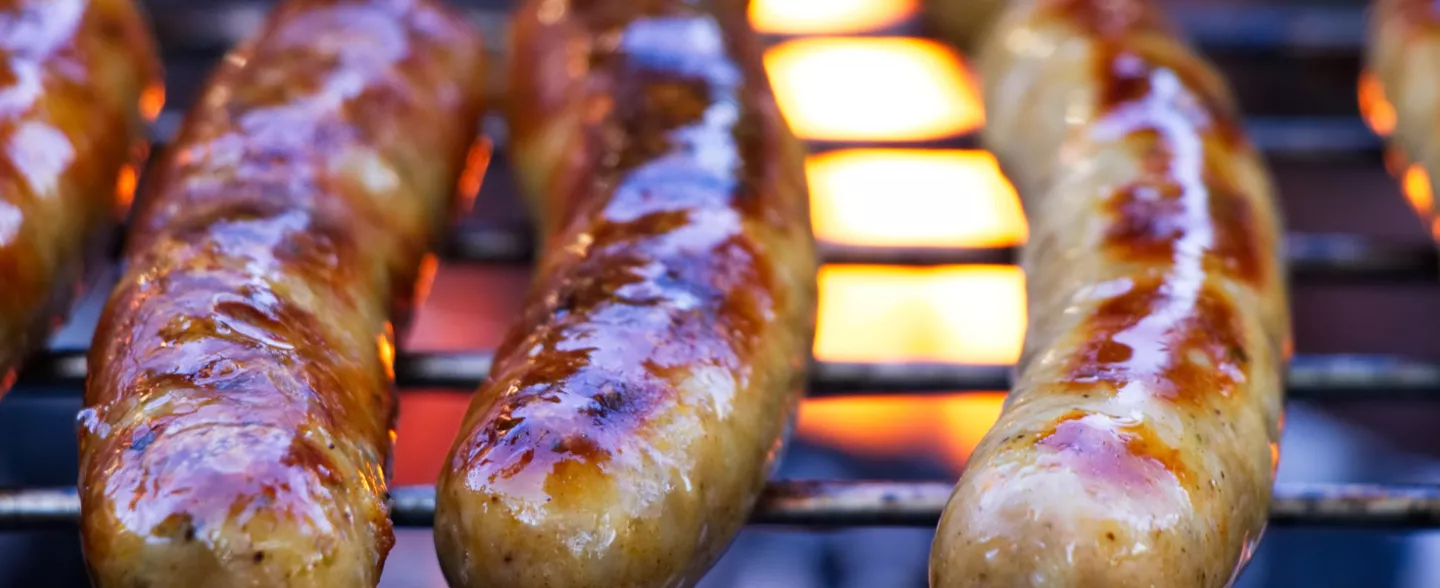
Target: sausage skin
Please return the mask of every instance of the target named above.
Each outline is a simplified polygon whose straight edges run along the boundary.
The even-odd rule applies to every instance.
[[[0,142],[5,148],[0,154],[0,395],[9,389],[27,352],[41,344],[75,298],[87,265],[102,253],[118,216],[133,195],[137,168],[145,154],[144,119],[157,113],[164,94],[153,42],[142,14],[130,0],[0,0]]]
[[[1412,200],[1420,214],[1424,216],[1430,231],[1440,239],[1440,209],[1436,208],[1433,187],[1440,178],[1440,138],[1435,130],[1440,127],[1440,81],[1434,73],[1440,69],[1440,9],[1431,2],[1419,0],[1375,0],[1371,11],[1367,46],[1365,82],[1381,92],[1375,97],[1386,104],[1362,104],[1362,107],[1388,107],[1394,112],[1393,127],[1388,138],[1391,146],[1398,149],[1403,160],[1420,168],[1426,173],[1431,189],[1428,202]]]
[[[816,266],[801,148],[781,119],[760,63],[757,42],[739,2],[564,0],[524,3],[516,18],[510,76],[512,152],[545,241],[523,316],[498,349],[490,378],[473,398],[438,484],[435,535],[443,570],[453,587],[668,587],[693,585],[715,561],[742,525],[766,480],[801,395],[813,333]]]
[[[288,0],[277,7],[256,36],[228,55],[211,79],[168,152],[136,218],[126,257],[127,270],[112,294],[96,335],[80,432],[83,547],[94,582],[100,587],[315,587],[374,586],[394,539],[386,505],[386,475],[394,415],[391,310],[410,295],[426,250],[442,228],[476,128],[482,91],[479,40],[458,15],[433,0]]]
[[[1230,89],[1207,62],[1186,45],[1149,0],[1020,0],[1007,9],[980,55],[987,113],[985,140],[1017,187],[1031,224],[1031,239],[1024,249],[1030,322],[1016,380],[999,421],[974,452],[942,516],[931,557],[931,586],[1216,587],[1228,585],[1247,559],[1266,525],[1282,412],[1282,372],[1289,326],[1279,217],[1267,169],[1240,130]]]

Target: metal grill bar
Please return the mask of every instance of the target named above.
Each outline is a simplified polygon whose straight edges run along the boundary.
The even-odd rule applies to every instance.
[[[1287,236],[1287,262],[1291,272],[1297,279],[1339,281],[1434,280],[1440,277],[1440,257],[1433,246],[1425,243],[1393,243],[1354,235],[1293,233]],[[872,246],[822,243],[819,250],[825,263],[924,266],[967,264],[1012,264],[1017,261],[1018,247],[976,248]],[[457,261],[493,263],[517,263],[532,259],[533,239],[527,229],[470,225],[457,228],[442,251],[445,257]]]
[[[798,527],[873,526],[934,527],[953,487],[947,482],[910,483],[855,481],[779,481],[769,484],[751,516],[752,524]],[[1440,528],[1440,487],[1313,484],[1283,484],[1275,487],[1270,516],[1272,525],[1327,525],[1416,528]],[[74,488],[0,490],[0,531],[74,526],[79,518],[80,500]],[[423,527],[433,525],[436,495],[432,486],[406,486],[391,489],[391,518],[398,527]]]
[[[1381,400],[1434,399],[1440,396],[1440,365],[1390,356],[1352,355],[1299,355],[1292,360],[1288,374],[1287,395],[1291,400]],[[851,363],[818,361],[812,366],[809,396],[813,398],[851,395],[859,393],[946,393],[1008,390],[1010,383],[1011,366],[926,363]],[[490,370],[491,356],[486,353],[401,353],[395,359],[396,384],[402,388],[449,389],[466,392],[474,390]],[[21,397],[78,395],[87,371],[84,350],[61,350],[40,354],[27,366],[13,395]]]
[[[1360,50],[1364,40],[1364,8],[1355,6],[1281,6],[1247,5],[1242,12],[1231,6],[1194,2],[1177,4],[1169,8],[1173,18],[1197,44],[1207,49],[1237,49],[1253,51],[1297,50],[1339,52]],[[236,43],[259,27],[271,2],[239,0],[233,2],[193,4],[170,0],[148,0],[157,36],[169,51],[219,51]],[[468,17],[494,45],[508,39],[508,24],[505,11],[486,2],[470,0],[465,10]]]
[[[1352,117],[1251,117],[1245,121],[1247,134],[1257,149],[1270,157],[1283,160],[1348,159],[1365,158],[1377,160],[1385,145],[1361,120]],[[807,141],[811,153],[841,149],[880,146],[887,148],[944,149],[982,149],[978,133],[957,136],[920,142],[894,142],[870,143],[815,141]],[[178,130],[184,115],[178,110],[166,110],[150,125],[148,136],[159,147],[168,144]],[[492,117],[497,122],[487,123],[487,136],[494,142],[497,152],[505,149],[506,133],[503,123]],[[502,94],[503,88],[494,87],[491,92]]]

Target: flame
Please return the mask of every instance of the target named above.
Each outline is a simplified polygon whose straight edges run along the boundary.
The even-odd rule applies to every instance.
[[[911,456],[918,454],[933,454],[938,447],[943,458],[958,470],[998,418],[1005,398],[1003,391],[945,396],[913,396],[895,395],[808,400],[801,405],[797,428],[798,435],[807,441],[870,457]]]
[[[457,186],[458,203],[458,216],[469,214],[481,187],[493,153],[493,145],[488,137],[482,137],[473,143],[467,154],[466,161]]]
[[[1383,86],[1375,75],[1369,72],[1361,73],[1357,87],[1359,106],[1362,116],[1373,131],[1382,136],[1389,135],[1394,129],[1397,123],[1397,114],[1393,105],[1386,97]]]
[[[432,252],[424,256],[418,269],[413,295],[413,301],[410,308],[422,308],[429,296],[438,270],[439,262],[437,256]]]
[[[980,128],[984,120],[982,106],[967,69],[955,54],[938,43],[916,39],[888,38],[810,38],[787,41],[767,50],[764,61],[782,112],[798,136],[809,139],[862,141],[871,140],[928,140],[952,136]]]
[[[1426,217],[1430,217],[1434,210],[1432,187],[1426,172],[1420,164],[1412,164],[1406,170],[1402,179],[1403,192],[1415,211]]]
[[[755,0],[749,6],[749,19],[756,30],[765,33],[796,34],[828,34],[870,31],[894,25],[913,15],[918,9],[916,0]]]
[[[122,217],[129,211],[133,203],[138,183],[138,174],[135,165],[127,164],[121,168],[118,176],[115,195],[118,215]]]
[[[912,267],[833,265],[822,267],[819,276],[820,297],[815,357],[832,361],[928,361],[991,364],[1011,364],[1018,360],[1026,321],[1024,281],[1021,270],[1013,266],[966,266]]]
[[[384,325],[383,331],[376,336],[378,353],[384,369],[389,380],[393,381],[395,377],[394,365],[395,357],[395,349],[393,341],[394,337],[394,327],[388,320]]]
[[[1017,196],[992,155],[979,151],[872,149],[834,151],[809,158],[806,167],[811,194],[813,224],[817,238],[828,242],[884,246],[913,246],[988,247],[1011,246],[1025,242],[1028,228]]]
[[[157,119],[163,109],[166,99],[166,92],[163,84],[158,83],[147,86],[142,92],[139,102],[139,112],[144,119],[152,122]]]

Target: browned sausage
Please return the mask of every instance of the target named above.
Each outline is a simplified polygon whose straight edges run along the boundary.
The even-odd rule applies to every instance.
[[[1384,104],[1363,104],[1364,107],[1386,109],[1393,112],[1393,120],[1385,121],[1394,129],[1379,129],[1390,133],[1391,145],[1399,149],[1404,158],[1424,171],[1432,187],[1440,178],[1440,126],[1440,80],[1436,74],[1440,69],[1440,9],[1432,2],[1421,0],[1376,0],[1370,18],[1365,81],[1381,92],[1375,98]],[[1411,197],[1418,212],[1425,216],[1429,230],[1440,240],[1440,210],[1436,207],[1433,189],[1418,199]]]
[[[1289,321],[1281,256],[1280,222],[1267,170],[1239,128],[1230,90],[1209,64],[1185,44],[1149,0],[1021,0],[1006,10],[981,55],[987,113],[986,141],[1017,185],[1030,219],[1031,237],[1023,255],[1031,316],[1017,381],[998,422],[974,453],[943,515],[931,554],[931,585],[938,587],[1225,587],[1244,564],[1266,525],[1284,392],[1281,377]]]
[[[41,343],[74,297],[86,264],[100,254],[118,214],[127,204],[135,183],[136,165],[145,154],[143,109],[148,116],[156,115],[163,97],[154,47],[142,15],[129,0],[0,1],[0,177],[0,395],[8,390],[26,353]]]
[[[442,227],[475,129],[482,86],[479,40],[459,16],[432,0],[290,0],[279,5],[257,36],[227,56],[185,122],[134,225],[125,274],[111,296],[90,356],[91,375],[81,422],[82,537],[93,580],[101,587],[315,587],[374,586],[394,537],[387,517],[385,476],[394,412],[390,310],[409,293],[427,247]]]
[[[546,243],[522,319],[497,351],[494,367],[469,409],[438,485],[435,531],[442,567],[454,586],[557,587],[667,587],[692,585],[712,564],[742,525],[769,472],[801,392],[813,331],[815,263],[800,148],[780,118],[740,3],[669,0],[529,1],[517,15],[510,79],[512,146]]]

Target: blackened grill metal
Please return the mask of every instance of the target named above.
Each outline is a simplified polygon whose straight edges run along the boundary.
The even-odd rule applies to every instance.
[[[949,482],[792,481],[772,481],[754,512],[751,523],[801,527],[868,526],[934,526],[952,488]],[[1184,24],[1192,38],[1205,49],[1256,54],[1357,53],[1363,40],[1363,10],[1353,7],[1208,6],[1201,4],[1176,9],[1176,21]],[[1271,523],[1440,528],[1440,487],[1317,484],[1276,486]],[[1294,357],[1288,374],[1288,398],[1312,400],[1440,399],[1440,365],[1401,357],[1323,355]],[[1436,281],[1440,260],[1433,248],[1384,242],[1351,235],[1290,234],[1287,239],[1289,269],[1296,280],[1383,282],[1402,280]],[[957,392],[1006,389],[1010,374],[1009,366],[816,362],[811,376],[810,397],[882,392]],[[149,0],[149,6],[167,62],[213,58],[261,24],[268,2],[194,3],[177,0]],[[1257,146],[1272,159],[1378,159],[1382,143],[1354,117],[1271,117],[1250,118],[1246,124]],[[489,370],[488,353],[401,353],[396,358],[397,387],[472,391]],[[977,249],[868,247],[821,243],[822,257],[829,263],[924,265],[1014,262],[1014,248]],[[0,491],[0,531],[75,525],[80,502],[74,488],[20,488]],[[531,237],[525,230],[491,226],[463,226],[454,231],[441,252],[451,262],[524,263],[531,257]],[[38,354],[24,369],[13,395],[80,395],[85,373],[85,349],[52,349]],[[392,518],[400,526],[427,526],[434,520],[434,489],[426,485],[392,488]],[[467,14],[486,34],[492,51],[498,52],[505,38],[506,14],[495,2],[471,2]],[[152,128],[152,138],[163,144],[178,128],[181,110],[166,111]],[[918,147],[976,147],[976,137],[968,136]],[[855,145],[812,144],[815,151]],[[496,98],[504,94],[494,83]]]

